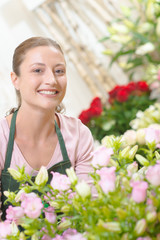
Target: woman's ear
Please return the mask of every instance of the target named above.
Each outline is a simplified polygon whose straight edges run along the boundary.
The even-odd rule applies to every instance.
[[[19,90],[19,78],[16,74],[15,72],[11,72],[10,76],[11,74],[11,79],[14,86],[16,90]]]

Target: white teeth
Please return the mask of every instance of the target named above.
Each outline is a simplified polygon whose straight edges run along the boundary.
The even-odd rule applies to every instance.
[[[45,91],[39,91],[39,93],[51,95],[54,95],[58,92],[56,91],[49,91],[43,90]]]

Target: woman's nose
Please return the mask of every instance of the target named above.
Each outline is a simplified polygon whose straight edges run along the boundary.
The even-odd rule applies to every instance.
[[[49,72],[46,77],[45,82],[45,84],[53,84],[57,82],[56,79],[56,78],[53,72]]]

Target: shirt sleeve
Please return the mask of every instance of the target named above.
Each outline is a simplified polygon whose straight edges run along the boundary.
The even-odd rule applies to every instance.
[[[76,161],[75,168],[76,173],[79,180],[83,180],[82,179],[88,182],[89,183],[91,182],[91,178],[88,174],[92,172],[93,170],[91,163],[92,158],[91,153],[93,152],[94,148],[94,144],[92,135],[89,129],[80,121],[79,124],[80,124],[79,129],[79,139],[77,153],[77,157]]]

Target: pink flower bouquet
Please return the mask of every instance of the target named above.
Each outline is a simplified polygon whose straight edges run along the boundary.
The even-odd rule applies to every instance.
[[[93,182],[89,185],[87,182],[78,180],[73,168],[67,169],[67,175],[58,174],[53,172],[53,177],[50,184],[46,184],[48,177],[47,171],[43,166],[40,170],[34,182],[30,176],[26,175],[24,171],[20,170],[8,169],[12,176],[20,182],[20,187],[18,192],[4,192],[7,197],[7,202],[11,203],[7,210],[6,220],[0,223],[0,239],[12,239],[16,240],[30,239],[35,240],[39,239],[46,240],[99,240],[103,239],[132,240],[160,240],[160,156],[159,151],[154,140],[151,142],[146,142],[146,146],[142,155],[137,153],[139,146],[124,146],[123,138],[111,136],[104,139],[103,144],[92,154],[93,158],[91,163],[93,167],[93,172],[89,174]]]

